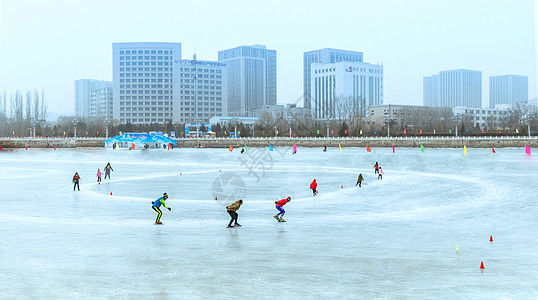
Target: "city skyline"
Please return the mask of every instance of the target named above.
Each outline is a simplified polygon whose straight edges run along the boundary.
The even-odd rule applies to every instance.
[[[319,11],[300,1],[292,5],[278,2],[262,7],[252,7],[245,1],[228,4],[216,2],[196,3],[189,1],[159,1],[146,5],[136,4],[126,1],[96,1],[90,5],[55,0],[44,3],[37,1],[0,1],[0,92],[6,91],[8,95],[18,90],[44,90],[50,112],[73,114],[73,82],[81,77],[112,81],[112,42],[177,42],[183,45],[182,58],[191,58],[195,48],[199,59],[217,61],[218,51],[244,45],[262,44],[278,52],[277,69],[277,104],[297,102],[302,105],[303,84],[303,53],[317,49],[328,48],[344,49],[365,53],[365,61],[384,64],[384,103],[422,105],[422,78],[441,70],[465,68],[482,71],[482,107],[487,107],[489,99],[489,77],[507,74],[520,74],[529,77],[529,98],[536,98],[536,57],[533,1],[527,0],[505,6],[485,1],[454,1],[449,4],[433,4],[423,0],[404,4],[397,1],[374,3],[340,1],[335,7]],[[305,20],[316,20],[320,22],[308,22],[308,31],[304,29]],[[303,26],[300,36],[291,30]],[[353,18],[333,17],[349,13]],[[370,14],[373,10],[382,14]],[[278,9],[285,4],[286,10]],[[275,24],[274,19],[278,19],[280,24]],[[128,14],[123,10],[129,6]]]

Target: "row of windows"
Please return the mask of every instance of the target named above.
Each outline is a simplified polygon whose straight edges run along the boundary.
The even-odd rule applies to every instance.
[[[140,101],[138,102],[134,101],[132,102],[129,101],[125,102],[120,102],[120,106],[129,105],[127,106],[134,105],[147,105],[145,106],[154,105],[166,105],[168,106],[172,104],[172,102],[166,102],[158,101],[160,102],[152,101],[153,102],[145,101],[147,102]]]
[[[206,96],[202,97],[198,97],[199,100],[214,100],[221,101],[222,99],[222,97],[209,97]],[[193,96],[181,96],[180,99],[183,100],[183,99],[188,100],[195,100],[195,97]]]
[[[482,110],[481,114],[486,114],[486,111],[488,115],[493,114],[495,115],[499,112],[499,114],[504,114],[508,112],[506,111],[492,111],[488,110],[489,111]],[[465,110],[465,113],[473,113],[480,114],[480,110]]]
[[[120,94],[142,94],[172,94],[172,91],[168,90],[120,90]]]
[[[221,112],[221,108],[198,108],[198,110],[199,112],[204,111],[216,111]],[[195,111],[195,109],[193,108],[185,107],[183,108],[182,109],[182,110],[187,111]]]
[[[120,88],[172,88],[172,86],[171,85],[167,85],[157,84],[159,85],[153,84],[152,85],[146,84],[147,85],[139,84],[137,85],[135,84],[131,85],[120,85]]]
[[[197,94],[200,95],[218,95],[222,95],[222,92],[216,92],[210,91],[212,92],[204,91],[198,91]],[[180,93],[183,94],[195,94],[194,91],[185,91],[181,90]]]
[[[207,117],[214,116],[214,114],[204,113],[202,114],[198,114],[198,117]],[[182,113],[179,115],[184,116],[194,116],[194,113]]]
[[[215,89],[220,90],[223,88],[220,86],[202,86],[201,85],[197,86],[198,89]],[[181,88],[189,88],[194,89],[195,87],[194,85],[181,85]]]
[[[223,105],[219,102],[216,103],[212,102],[199,102],[198,105],[205,106],[221,106]],[[188,102],[181,102],[181,105],[195,105],[195,102],[190,102],[186,101]]]
[[[218,80],[197,80],[197,83],[202,84],[202,83],[209,84],[214,84],[221,85],[222,83],[222,81]],[[180,79],[180,83],[194,83],[194,79]]]
[[[173,51],[171,50],[120,50],[120,54],[173,54]]]
[[[195,78],[193,77],[200,78],[212,78],[221,79],[222,77],[222,75],[217,75],[199,74],[190,74],[180,73],[180,77],[191,78]]]
[[[128,119],[123,118],[119,120],[123,123],[134,123],[138,122],[143,123],[153,123],[157,122],[161,123],[165,122],[165,120],[161,118],[158,119],[154,118],[148,118],[144,119],[142,118],[136,119],[138,118]],[[166,121],[169,121],[169,119],[166,119]]]
[[[183,72],[183,71],[188,72],[188,71],[192,72],[196,72],[213,73],[222,73],[222,70],[220,69],[210,69],[192,68],[180,68],[180,71]]]
[[[171,117],[172,115],[172,113],[133,113],[120,113],[120,117],[126,117],[124,116],[130,117],[132,116],[137,117],[135,116],[144,117],[142,116],[148,117],[152,116],[153,117],[158,117],[156,116],[163,117]]]
[[[151,96],[151,99],[150,96],[120,96],[120,100],[132,100],[130,99],[137,100],[135,99],[141,100],[145,99],[146,100],[150,100],[148,99],[155,100],[157,99],[162,100],[167,100],[172,99],[172,96]]]
[[[141,83],[145,82],[147,83],[151,82],[152,83],[158,82],[159,83],[166,82],[164,83],[172,82],[172,80],[171,79],[153,78],[151,79],[147,78],[145,79],[120,79],[120,83],[125,83],[123,82],[131,83],[129,82],[137,83],[135,82]]]
[[[130,107],[120,107],[120,111],[160,111],[166,111],[173,110],[169,107]]]
[[[120,77],[151,77],[172,77],[172,73],[120,73]]]
[[[148,59],[154,60],[158,59],[159,60],[172,60],[172,56],[120,56],[120,61],[125,60],[137,60],[135,59],[142,60],[150,60]]]
[[[147,61],[143,62],[120,62],[120,66],[147,66],[151,65],[153,66],[157,65],[162,66],[172,66],[172,63],[170,62],[150,62]]]
[[[127,67],[128,68],[120,68],[120,72],[127,71],[166,71],[172,71],[172,68],[164,67],[166,68],[160,67],[159,68],[153,67],[140,67],[136,68],[136,67],[131,68]]]

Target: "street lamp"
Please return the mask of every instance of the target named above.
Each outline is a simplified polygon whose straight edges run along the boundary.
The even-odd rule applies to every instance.
[[[109,129],[109,124],[110,122],[107,117],[104,121],[105,130],[106,134],[106,138],[108,139]]]
[[[33,134],[31,133],[31,137],[33,135],[33,137],[37,136],[36,135],[36,127],[38,123],[36,120],[33,120],[32,123]]]
[[[74,132],[74,136],[76,139],[77,127],[78,121],[75,119],[74,118],[72,122],[73,124]]]

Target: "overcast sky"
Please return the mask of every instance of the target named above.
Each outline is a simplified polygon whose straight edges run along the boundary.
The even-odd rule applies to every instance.
[[[0,0],[0,91],[9,93],[37,89],[45,91],[50,112],[72,114],[74,110],[74,80],[84,78],[112,80],[112,42],[182,42],[182,58],[191,58],[195,46],[199,60],[217,60],[217,51],[242,45],[261,44],[277,51],[278,104],[292,103],[302,96],[303,52],[327,47],[363,51],[365,62],[384,64],[385,103],[422,105],[422,78],[443,70],[463,68],[482,71],[483,106],[487,106],[489,99],[489,76],[508,74],[529,75],[529,98],[536,97],[536,56],[533,0],[399,0],[301,1],[275,0],[262,2],[249,0],[210,1],[196,0],[155,0],[151,1],[123,0]]]

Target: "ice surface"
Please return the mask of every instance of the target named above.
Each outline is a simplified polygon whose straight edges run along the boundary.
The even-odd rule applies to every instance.
[[[243,155],[223,149],[187,149],[135,151],[116,151],[101,149],[32,149],[0,152],[0,299],[84,298],[165,299],[251,299],[338,298],[359,299],[386,298],[477,299],[508,298],[525,299],[538,297],[537,190],[538,161],[534,156],[526,156],[523,149],[477,149],[470,148],[465,156],[462,149],[410,149],[374,148],[370,154],[361,148],[333,148],[324,154],[321,148],[299,148],[296,155],[291,155],[291,148],[276,148],[274,152],[251,148]],[[242,228],[226,229],[229,217],[224,208],[239,196],[246,201],[238,212]],[[150,204],[165,191],[171,197],[166,201],[173,211],[163,210],[162,226],[153,225],[156,215]],[[286,207],[285,223],[277,223],[272,217],[276,212],[274,201],[290,195],[293,199]],[[96,185],[96,173],[110,161],[114,170],[111,177]],[[73,192],[71,179],[76,170],[81,175],[81,191]],[[385,172],[383,180],[376,180],[372,166],[377,160]],[[320,195],[312,197],[308,184],[316,178]],[[354,187],[359,171],[367,178],[362,188]],[[479,270],[481,260],[486,268]]]

